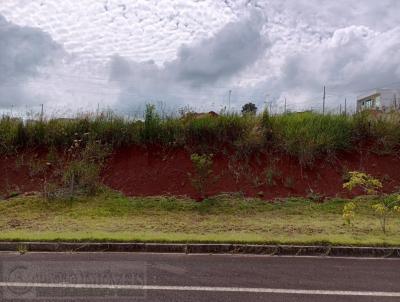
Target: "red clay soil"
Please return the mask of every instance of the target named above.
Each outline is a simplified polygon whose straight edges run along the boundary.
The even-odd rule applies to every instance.
[[[391,193],[400,187],[400,160],[396,155],[384,156],[368,152],[356,152],[343,154],[335,158],[323,159],[315,162],[312,168],[301,167],[297,160],[281,154],[260,154],[251,158],[248,165],[241,161],[234,161],[234,154],[214,156],[213,175],[207,190],[207,196],[230,192],[241,192],[246,196],[255,196],[267,199],[292,196],[308,196],[313,195],[316,199],[326,197],[349,196],[343,188],[343,178],[347,171],[364,171],[382,180],[386,191]],[[188,173],[194,173],[189,153],[182,149],[169,150],[169,151],[153,148],[130,147],[116,150],[106,163],[102,175],[103,182],[112,188],[120,191],[129,196],[185,195],[198,199],[199,195],[193,187]],[[32,175],[32,166],[18,164],[17,157],[1,157],[0,162],[0,196],[14,191],[23,192],[40,190],[42,181],[38,176]]]
[[[219,155],[214,158],[214,179],[210,184],[207,192],[208,196],[229,192],[241,192],[246,196],[256,196],[266,199],[271,199],[279,197],[318,195],[322,197],[349,196],[343,188],[343,178],[347,171],[364,171],[382,180],[387,191],[392,193],[400,184],[400,161],[398,157],[393,156],[379,156],[370,152],[343,154],[335,159],[323,159],[315,162],[312,168],[302,168],[297,159],[275,154],[271,156],[264,154],[251,158],[249,167],[232,160],[232,155]],[[104,171],[104,183],[113,188],[121,191],[125,194],[131,196],[166,195],[185,195],[195,198],[199,197],[192,185],[188,173],[194,173],[189,154],[182,149],[167,152],[159,150],[149,150],[137,147],[132,147],[116,151],[109,161]],[[235,177],[235,170],[240,173],[240,177]],[[268,170],[271,177],[267,178]]]
[[[17,192],[25,192],[36,191],[40,190],[41,186],[41,179],[35,176],[32,168],[24,164],[20,164],[20,156],[6,156],[0,157],[0,197],[3,196],[3,197]]]

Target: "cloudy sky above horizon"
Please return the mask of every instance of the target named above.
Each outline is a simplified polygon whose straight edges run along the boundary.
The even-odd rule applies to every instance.
[[[184,106],[190,106],[199,110],[219,110],[228,105],[231,90],[231,108],[238,109],[245,102],[252,101],[260,108],[272,101],[273,110],[282,110],[285,97],[289,108],[298,109],[319,108],[321,103],[323,85],[327,86],[329,109],[336,110],[346,97],[351,104],[357,94],[374,87],[400,87],[400,0],[333,1],[327,0],[153,0],[0,0],[0,108],[7,111],[12,107],[34,110],[42,103],[55,112],[85,110],[94,110],[99,106],[130,114],[142,111],[146,103],[162,103],[166,110],[174,110]]]

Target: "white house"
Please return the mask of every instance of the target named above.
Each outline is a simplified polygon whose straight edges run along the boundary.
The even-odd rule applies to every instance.
[[[380,89],[375,89],[357,97],[357,111],[361,111],[365,109],[372,109],[385,111],[396,110],[400,110],[400,89],[389,89],[384,88]]]

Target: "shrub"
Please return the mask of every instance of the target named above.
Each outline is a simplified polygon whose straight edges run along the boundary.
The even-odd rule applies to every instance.
[[[262,151],[266,150],[266,142],[263,129],[259,126],[253,118],[252,120],[248,125],[248,130],[244,131],[243,135],[234,142],[233,148],[235,152],[232,158],[238,161],[243,163],[248,164],[253,155],[255,155]]]
[[[160,139],[161,117],[157,114],[155,106],[147,103],[146,108],[145,115],[144,126],[141,130],[141,141],[144,143],[149,143],[151,144],[158,143]]]
[[[386,235],[387,227],[387,221],[390,214],[398,211],[398,205],[400,202],[400,195],[397,194],[393,195],[386,195],[379,192],[382,188],[382,183],[377,179],[371,176],[364,173],[353,171],[355,172],[349,172],[350,178],[346,183],[344,183],[343,187],[351,191],[354,187],[359,187],[366,193],[370,195],[373,194],[379,194],[379,202],[372,206],[379,219],[382,232]],[[355,213],[350,213],[355,210],[351,208],[349,215]],[[345,217],[345,211],[342,217]]]
[[[342,216],[344,220],[347,225],[351,225],[352,220],[354,219],[355,215],[356,204],[353,202],[349,202],[344,205],[343,212]]]
[[[92,195],[96,193],[99,187],[100,173],[100,165],[94,162],[80,161],[76,160],[69,163],[65,168],[63,175],[63,179],[64,183],[69,190],[69,194],[72,198],[76,193],[82,193],[88,195]]]
[[[343,184],[343,188],[347,189],[350,191],[357,187],[360,187],[365,193],[370,194],[376,194],[382,187],[382,183],[377,179],[376,179],[370,175],[361,172],[353,171],[354,172],[349,172],[349,176],[350,176],[349,180]]]
[[[208,185],[209,185],[211,176],[213,172],[212,168],[213,160],[212,162],[213,154],[205,155],[207,154],[200,155],[195,153],[191,155],[191,160],[193,164],[195,172],[194,174],[189,174],[193,186],[199,194],[201,198],[205,197],[206,190]]]
[[[400,202],[400,195],[395,194],[397,195],[392,195],[384,196],[379,200],[382,200],[378,203],[373,205],[372,207],[374,210],[379,219],[380,224],[382,232],[386,235],[387,229],[387,221],[392,213],[398,213],[399,209],[398,205]]]
[[[67,152],[67,161],[66,166],[64,169],[63,176],[64,184],[70,188],[70,195],[73,196],[76,191],[86,194],[94,194],[97,190],[99,186],[99,180],[101,169],[106,157],[110,151],[107,145],[102,144],[100,140],[94,140],[90,137],[90,133],[87,133],[81,138],[76,137]]]

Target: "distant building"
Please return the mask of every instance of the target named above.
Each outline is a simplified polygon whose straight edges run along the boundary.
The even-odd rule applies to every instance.
[[[200,119],[206,117],[218,117],[219,115],[219,114],[213,111],[208,111],[210,112],[203,113],[189,112],[185,114],[182,118],[185,119]]]
[[[400,89],[375,89],[357,97],[357,112],[367,109],[379,110],[381,111],[400,110]]]

